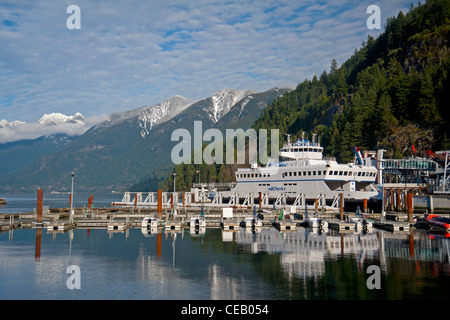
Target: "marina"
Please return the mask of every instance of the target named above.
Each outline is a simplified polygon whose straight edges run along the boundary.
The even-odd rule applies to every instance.
[[[329,159],[322,159],[320,144],[304,140],[284,146],[284,161],[261,168],[257,166],[236,170],[237,183],[228,184],[195,184],[190,191],[176,192],[126,192],[122,195],[45,194],[40,188],[35,195],[8,195],[8,206],[0,206],[0,251],[9,250],[7,244],[24,234],[32,241],[35,234],[34,262],[40,263],[53,252],[42,253],[46,245],[56,246],[69,241],[69,255],[62,254],[64,261],[73,261],[73,252],[90,248],[93,235],[101,244],[103,234],[116,245],[105,244],[103,250],[121,261],[127,261],[130,252],[134,252],[132,260],[141,266],[138,271],[135,266],[122,267],[106,276],[121,278],[123,272],[138,272],[141,280],[124,283],[116,279],[108,280],[123,288],[130,288],[132,293],[115,293],[114,298],[187,299],[377,299],[420,298],[424,289],[421,285],[396,289],[398,277],[409,284],[412,279],[425,279],[439,298],[445,297],[447,292],[439,294],[442,282],[450,284],[449,203],[446,168],[442,174],[434,174],[443,168],[427,160],[413,159],[408,162],[384,161],[382,154],[362,153],[355,147],[355,161],[351,164],[339,164]],[[381,267],[384,291],[372,291],[365,286],[368,266]],[[88,282],[89,293],[84,292],[83,298],[111,297],[105,286],[91,287]],[[164,278],[162,291],[148,293],[141,283],[153,285]],[[80,299],[80,295],[60,287],[56,296]],[[409,172],[402,181],[392,181],[392,176],[408,167]],[[416,175],[423,176],[432,177],[426,186],[413,181]],[[351,276],[356,284],[350,287],[335,278]],[[96,272],[89,268],[88,281],[95,282]],[[207,278],[192,273],[203,268]],[[75,262],[80,263],[86,258],[82,252]],[[35,292],[42,290],[37,287],[31,298],[42,297]],[[345,271],[339,271],[339,265],[346,265]],[[155,249],[147,249],[149,240]],[[272,282],[274,278],[282,279],[281,283]],[[314,281],[318,287],[307,285]],[[176,290],[181,284],[184,291]],[[47,292],[49,298],[57,297]],[[165,255],[164,263],[158,262]],[[95,265],[105,264],[96,260]],[[438,264],[439,271],[432,269]]]

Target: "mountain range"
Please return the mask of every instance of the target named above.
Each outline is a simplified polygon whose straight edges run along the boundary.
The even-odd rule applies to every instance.
[[[166,178],[173,168],[170,157],[171,150],[176,143],[171,141],[171,133],[178,128],[184,128],[192,132],[194,121],[202,121],[203,130],[214,127],[222,130],[226,128],[241,128],[245,130],[251,127],[265,108],[277,98],[289,90],[274,88],[264,92],[228,89],[222,90],[204,99],[195,101],[178,95],[152,106],[146,106],[122,112],[111,114],[108,119],[93,126],[79,136],[61,133],[43,136],[38,138],[0,144],[0,192],[33,192],[40,187],[47,192],[56,191],[69,191],[71,183],[71,172],[75,173],[75,192],[99,192],[124,191],[140,180],[152,178],[156,181]],[[85,126],[84,117],[79,112],[73,116],[67,116],[60,114],[51,114],[43,116],[38,122],[42,126],[73,125]],[[11,128],[13,124],[2,121],[3,127]],[[16,121],[14,126],[22,126],[26,124]]]

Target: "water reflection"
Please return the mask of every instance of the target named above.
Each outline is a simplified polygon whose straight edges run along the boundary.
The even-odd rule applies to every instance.
[[[327,261],[340,259],[345,256],[354,258],[359,267],[366,261],[378,260],[383,270],[388,270],[389,259],[401,259],[441,263],[448,266],[450,261],[449,240],[446,235],[437,236],[433,233],[428,233],[421,231],[412,231],[408,233],[395,233],[379,230],[360,233],[340,233],[332,231],[320,232],[311,228],[298,228],[294,231],[280,232],[273,228],[263,228],[252,232],[243,228],[234,233],[228,233],[226,237],[224,232],[224,241],[232,241],[231,234],[235,234],[236,240],[241,250],[253,254],[264,252],[281,255],[281,263],[286,273],[292,276],[304,278],[321,276],[325,274],[325,265]]]
[[[241,229],[226,231],[219,229],[200,229],[166,230],[162,228],[150,229],[130,229],[122,234],[108,232],[104,230],[69,230],[62,234],[41,229],[16,231],[17,242],[0,234],[0,249],[2,256],[0,267],[4,274],[0,278],[3,282],[11,273],[16,279],[27,267],[27,262],[14,253],[25,244],[23,232],[28,233],[32,247],[28,247],[30,258],[34,254],[34,271],[26,273],[28,277],[34,277],[32,287],[28,283],[20,290],[29,291],[32,298],[39,298],[44,286],[48,291],[41,298],[113,298],[117,299],[140,298],[163,299],[281,299],[326,298],[350,299],[371,297],[365,283],[367,266],[374,264],[380,266],[383,274],[383,288],[391,288],[382,292],[380,298],[419,297],[423,290],[437,290],[433,294],[439,297],[439,288],[450,281],[450,256],[449,239],[447,235],[419,230],[395,233],[375,229],[369,232],[354,232],[340,233],[330,230],[323,232],[310,228],[301,227],[293,231],[281,232],[274,228]],[[72,264],[80,265],[82,273],[82,288],[88,288],[79,292],[66,290],[65,283],[67,279],[66,268]],[[12,262],[20,261],[21,270],[8,270],[8,259]]]

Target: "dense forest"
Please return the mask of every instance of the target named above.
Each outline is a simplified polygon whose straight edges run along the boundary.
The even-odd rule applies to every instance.
[[[276,128],[280,130],[280,146],[285,133],[298,137],[305,131],[310,136],[314,133],[320,136],[320,142],[325,148],[325,155],[336,157],[339,162],[350,162],[353,156],[351,146],[357,146],[363,150],[387,149],[386,157],[399,158],[411,156],[415,145],[416,156],[424,156],[428,149],[441,150],[450,148],[450,52],[449,48],[450,32],[450,0],[428,0],[425,4],[411,5],[408,14],[400,12],[397,17],[387,18],[384,31],[377,39],[370,36],[354,54],[340,66],[336,60],[332,60],[329,72],[325,71],[319,76],[302,82],[296,88],[277,99],[265,109],[261,116],[253,125],[254,129],[267,129]],[[202,182],[229,181],[234,179],[235,166],[219,165],[182,165],[175,166],[177,191],[188,190],[194,182],[198,182],[198,171]],[[173,190],[173,174],[166,180],[158,186],[168,190]]]

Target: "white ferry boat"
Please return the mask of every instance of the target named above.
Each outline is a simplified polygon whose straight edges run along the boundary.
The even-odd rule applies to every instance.
[[[323,149],[313,136],[312,142],[302,138],[292,144],[288,135],[287,143],[280,149],[280,161],[271,159],[265,167],[261,167],[254,163],[248,168],[241,168],[236,171],[236,184],[232,192],[241,194],[256,193],[267,193],[274,197],[284,193],[288,197],[294,197],[299,194],[304,194],[306,200],[315,200],[322,194],[326,200],[332,200],[338,195],[343,193],[345,201],[378,201],[382,199],[381,193],[376,184],[377,173],[376,160],[368,157],[363,158],[358,148],[354,148],[355,154],[355,162],[346,164],[340,164],[333,158],[323,158]]]

